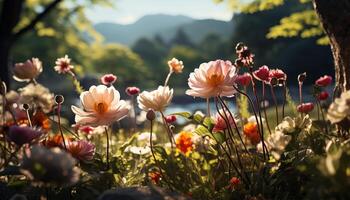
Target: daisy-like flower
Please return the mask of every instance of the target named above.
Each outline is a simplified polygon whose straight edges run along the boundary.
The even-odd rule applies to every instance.
[[[58,148],[47,149],[47,148],[40,146],[34,146],[24,154],[24,158],[21,164],[20,169],[21,173],[25,175],[32,180],[34,185],[60,186],[65,186],[70,185],[76,183],[79,179],[79,171],[77,167],[75,167],[76,162],[74,158],[68,153]]]
[[[117,76],[116,76],[112,74],[107,74],[103,75],[100,79],[101,83],[105,85],[109,86],[116,82],[117,80]]]
[[[14,125],[9,128],[8,137],[9,140],[19,146],[21,146],[25,144],[30,143],[34,140],[38,138],[42,135],[42,132],[39,130],[34,129],[30,127],[24,126],[20,126]]]
[[[258,130],[258,124],[255,122],[249,122],[243,126],[243,131],[245,135],[249,140],[251,143],[251,144],[255,145],[259,143],[261,138],[260,137]]]
[[[159,85],[158,89],[150,92],[146,91],[141,92],[137,98],[139,108],[145,111],[152,109],[152,110],[162,112],[170,103],[173,97],[173,89],[170,89],[167,85],[166,87],[160,86]]]
[[[334,124],[338,123],[346,119],[350,119],[350,90],[347,91],[342,93],[340,97],[335,99],[328,109],[327,117],[330,121],[333,125]]]
[[[55,63],[57,65],[54,67],[55,71],[57,71],[60,75],[61,73],[64,74],[70,72],[74,67],[71,63],[70,64],[71,60],[68,56],[69,55],[65,55],[65,57],[59,58],[57,59]]]
[[[23,88],[19,89],[21,97],[19,101],[21,104],[36,105],[36,108],[40,108],[43,112],[47,113],[51,111],[54,104],[54,95],[45,87],[40,84],[35,84],[31,83],[29,84]]]
[[[230,61],[217,60],[215,61],[211,61],[207,63],[203,63],[191,73],[188,80],[188,84],[190,89],[186,91],[186,94],[195,97],[207,98],[219,96],[225,96],[229,97],[233,96],[236,92],[233,86],[235,84],[235,80],[237,76],[237,72],[236,67],[234,67]]]
[[[104,85],[97,86],[91,86],[89,90],[81,93],[80,98],[83,108],[79,108],[75,106],[70,107],[75,114],[75,123],[83,125],[89,125],[94,127],[99,126],[106,125],[110,125],[112,122],[121,120],[122,118],[126,117],[129,111],[129,107],[124,100],[120,100],[120,95],[118,91],[113,87],[108,87]]]
[[[185,154],[191,152],[193,148],[193,134],[189,132],[185,132],[183,131],[176,135],[175,138],[176,148],[181,151],[181,152]]]
[[[184,67],[183,62],[175,58],[172,58],[172,59],[168,61],[168,65],[171,72],[178,73],[182,73],[182,71]]]
[[[87,141],[83,140],[78,140],[80,141],[69,141],[67,144],[67,151],[75,158],[81,161],[87,161],[92,160],[95,152],[95,145]]]
[[[42,71],[43,70],[42,66],[42,62],[37,58],[33,58],[30,60],[28,60],[24,63],[16,63],[13,69],[13,74],[14,74],[13,78],[17,81],[22,82],[27,81],[27,82],[31,80],[36,78]]]

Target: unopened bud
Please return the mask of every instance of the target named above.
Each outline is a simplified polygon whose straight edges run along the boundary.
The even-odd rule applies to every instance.
[[[25,103],[25,104],[22,105],[22,108],[25,110],[29,110],[30,106],[29,105]]]
[[[64,101],[64,97],[61,95],[56,95],[55,98],[55,102],[58,104],[62,104]]]
[[[307,75],[305,71],[304,73],[298,75],[298,81],[299,83],[303,83],[306,78]]]
[[[147,111],[146,118],[151,121],[153,121],[156,117],[156,116],[155,112],[151,109]]]
[[[235,51],[239,51],[238,52],[242,50],[245,45],[245,44],[241,42],[237,44],[235,48],[237,50]]]

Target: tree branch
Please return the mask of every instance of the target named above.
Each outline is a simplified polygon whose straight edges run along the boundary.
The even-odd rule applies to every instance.
[[[42,12],[35,17],[29,24],[20,30],[18,32],[14,34],[14,39],[16,39],[18,38],[25,33],[30,30],[34,28],[37,23],[43,19],[46,15],[50,13],[50,11],[54,9],[59,3],[63,1],[64,0],[55,0],[48,5],[47,5],[43,12]]]

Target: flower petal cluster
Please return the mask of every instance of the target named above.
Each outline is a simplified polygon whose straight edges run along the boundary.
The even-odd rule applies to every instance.
[[[113,87],[108,87],[104,85],[97,86],[91,86],[89,90],[82,93],[80,96],[81,103],[83,108],[79,108],[75,106],[70,107],[75,114],[75,119],[76,123],[83,125],[89,125],[94,127],[104,125],[108,125],[115,121],[118,121],[127,116],[129,108],[124,100],[120,100],[120,95],[118,91]]]
[[[43,112],[47,113],[51,111],[54,104],[54,94],[50,93],[49,89],[45,87],[40,84],[35,84],[31,83],[26,86],[20,89],[19,88],[21,98],[20,98],[19,102],[22,104],[27,103],[25,104],[31,105],[35,105],[38,110],[40,108]]]
[[[342,93],[340,97],[335,99],[328,109],[327,117],[333,125],[334,124],[338,123],[346,119],[350,119],[350,90],[347,91]]]
[[[141,92],[137,98],[139,108],[145,111],[152,109],[152,110],[162,112],[170,103],[173,97],[173,89],[170,89],[167,85],[166,87],[160,86],[159,86],[157,90],[154,90],[150,92],[146,91]]]
[[[37,58],[33,58],[30,60],[25,61],[27,62],[21,63],[16,63],[13,69],[13,74],[14,74],[13,78],[17,81],[22,82],[26,81],[28,82],[33,79],[34,79],[41,73],[43,69],[42,66],[42,62]]]
[[[237,72],[236,67],[234,67],[230,61],[217,60],[215,61],[211,61],[207,63],[203,63],[191,73],[188,80],[188,84],[190,89],[186,91],[186,94],[195,97],[207,98],[219,96],[225,96],[229,97],[233,96],[236,92],[233,86],[235,82],[237,76]]]

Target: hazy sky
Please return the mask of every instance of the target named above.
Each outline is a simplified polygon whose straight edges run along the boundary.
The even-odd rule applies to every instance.
[[[184,15],[192,17],[198,19],[210,18],[224,20],[229,21],[232,16],[232,12],[230,11],[225,3],[220,4],[216,4],[211,0],[116,0],[116,8],[112,9],[103,7],[95,7],[87,11],[87,15],[94,23],[101,22],[115,22],[123,24],[127,24],[135,22],[136,20],[145,15],[152,14],[157,14]]]

